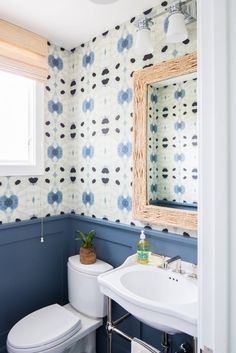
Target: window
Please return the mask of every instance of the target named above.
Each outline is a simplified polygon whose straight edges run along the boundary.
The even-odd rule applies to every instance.
[[[43,173],[43,157],[44,153],[43,146],[43,82],[46,80],[48,72],[47,53],[47,42],[46,38],[15,25],[0,19],[0,176],[23,175],[37,175]]]
[[[7,72],[0,71],[0,176],[23,175],[37,175],[43,173],[43,157],[44,153],[43,146],[43,84],[37,81]]]

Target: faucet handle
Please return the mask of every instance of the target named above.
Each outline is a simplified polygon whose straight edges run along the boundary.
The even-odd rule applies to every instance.
[[[196,279],[198,278],[197,269],[197,265],[193,264],[192,267],[192,273],[188,275],[189,278]]]
[[[182,270],[182,264],[181,259],[178,259],[176,262],[176,266],[174,270],[172,271],[180,274],[184,274],[185,272],[186,271]]]

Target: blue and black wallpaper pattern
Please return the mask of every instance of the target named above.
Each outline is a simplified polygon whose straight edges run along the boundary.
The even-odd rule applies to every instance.
[[[196,51],[196,23],[188,25],[189,39],[179,44],[167,44],[163,27],[166,14],[155,19],[151,30],[154,46],[154,53],[141,57],[136,54],[134,46],[136,31],[134,24],[135,18],[114,28],[70,51],[65,50],[49,43],[49,55],[48,59],[49,75],[45,87],[45,171],[44,176],[28,177],[4,177],[0,179],[0,222],[11,222],[38,217],[74,212],[80,214],[123,223],[137,225],[144,225],[132,218],[132,140],[133,118],[133,85],[132,80],[133,72],[151,65]],[[171,2],[164,1],[159,5],[143,14],[149,16],[163,11]],[[168,230],[182,235],[184,230],[174,228]],[[189,235],[196,236],[195,232]]]
[[[147,130],[148,138],[147,161],[148,166],[147,169],[148,180],[147,184],[148,200],[153,201],[171,201],[171,202],[197,206],[198,196],[198,174],[197,111],[197,78],[185,78],[184,80],[170,84],[165,83],[148,86],[148,109]]]
[[[0,218],[1,222],[11,222],[49,215],[54,215],[70,211],[69,203],[67,201],[68,187],[70,183],[70,165],[68,156],[72,139],[68,133],[69,129],[69,120],[68,109],[69,103],[67,70],[69,53],[54,46],[48,45],[49,53],[48,59],[49,73],[45,87],[45,126],[44,130],[45,162],[45,168],[44,175],[40,176],[24,177],[0,177]]]

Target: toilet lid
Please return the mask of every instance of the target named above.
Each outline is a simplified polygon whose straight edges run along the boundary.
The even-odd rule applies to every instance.
[[[69,257],[68,262],[69,264],[74,270],[85,273],[90,275],[97,276],[112,269],[114,268],[109,264],[101,260],[97,259],[95,263],[94,264],[84,265],[86,264],[81,264],[79,255],[76,255]]]
[[[8,343],[13,347],[23,349],[27,349],[52,344],[66,336],[79,330],[81,326],[81,320],[76,316],[72,313],[63,307],[57,304],[52,305],[48,306],[34,312],[25,317],[16,324],[10,331],[8,337]]]

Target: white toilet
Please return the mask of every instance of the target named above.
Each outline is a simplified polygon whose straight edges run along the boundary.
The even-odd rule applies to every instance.
[[[68,284],[69,304],[62,306],[55,304],[40,309],[28,315],[15,324],[8,334],[7,343],[7,349],[9,353],[87,353],[96,353],[96,329],[102,325],[102,319],[106,314],[106,299],[99,289],[97,278],[98,275],[112,269],[112,266],[98,259],[95,264],[89,265],[84,265],[80,263],[79,255],[68,258]]]

